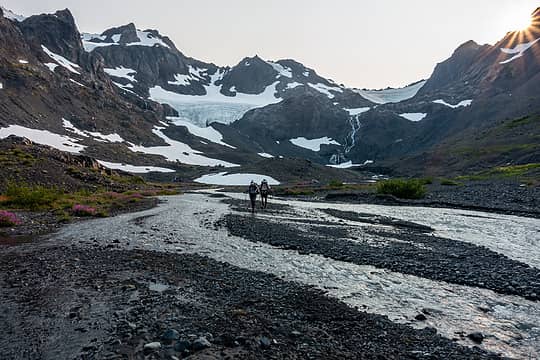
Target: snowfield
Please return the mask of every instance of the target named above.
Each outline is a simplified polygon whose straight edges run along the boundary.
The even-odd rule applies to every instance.
[[[106,162],[107,161],[97,160],[100,164],[110,169],[116,170],[120,170],[131,173],[148,173],[152,172],[171,173],[176,171],[171,169],[161,167],[147,166],[138,166],[120,163]]]
[[[336,145],[341,146],[341,144],[334,140],[328,137],[324,137],[315,139],[308,139],[304,137],[300,137],[289,140],[293,145],[307,149],[316,152],[320,151],[321,145]]]
[[[84,131],[77,128],[69,121],[65,119],[62,119],[63,123],[63,127],[68,131],[80,136],[87,137],[92,137],[95,141],[104,142],[112,142],[112,143],[116,142],[121,143],[126,142],[121,136],[116,133],[108,134],[104,134],[100,132],[96,132]]]
[[[450,104],[445,101],[442,99],[437,99],[439,100],[434,100],[433,103],[439,104],[455,109],[455,108],[464,107],[470,106],[472,104],[472,100],[464,100],[455,105]]]
[[[173,162],[177,161],[185,164],[201,166],[212,166],[235,167],[239,165],[216,159],[211,158],[201,155],[202,153],[193,149],[188,145],[178,141],[169,138],[161,132],[160,128],[154,128],[153,133],[165,141],[169,145],[165,146],[145,147],[141,145],[130,145],[129,149],[134,152],[139,152],[149,154],[160,155]]]
[[[105,68],[104,70],[108,75],[120,78],[124,78],[130,81],[131,82],[138,82],[135,78],[136,71],[132,69],[123,67],[124,66],[119,66],[121,67],[113,68]]]
[[[172,123],[177,126],[182,126],[187,128],[190,133],[198,137],[203,138],[217,144],[231,148],[236,149],[235,147],[223,142],[223,138],[222,134],[210,126],[206,127],[200,127],[182,118],[168,117],[167,119]]]
[[[366,99],[375,103],[380,104],[391,103],[395,103],[403,101],[411,98],[415,96],[418,92],[424,85],[427,81],[421,81],[417,83],[403,88],[396,89],[374,90],[368,90],[356,89],[352,90],[359,94]]]
[[[61,135],[45,130],[32,129],[17,125],[9,125],[8,127],[0,128],[0,139],[3,139],[13,135],[26,138],[36,143],[49,146],[59,150],[74,153],[79,153],[84,150],[86,146],[76,143],[80,140],[63,135]]]
[[[506,48],[500,48],[501,51],[506,54],[514,55],[514,56],[504,61],[501,61],[500,64],[506,64],[511,62],[518,58],[522,57],[523,53],[526,51],[539,41],[540,41],[540,38],[537,39],[532,41],[531,42],[519,44],[515,46],[516,47],[510,49]]]
[[[263,179],[266,179],[269,185],[278,185],[281,183],[279,181],[271,177],[259,174],[245,173],[228,174],[227,172],[221,172],[216,174],[210,174],[202,176],[194,180],[195,182],[212,185],[220,185],[243,186],[241,185],[249,186],[250,182],[254,181],[259,184],[261,183]]]
[[[417,122],[423,120],[427,115],[427,113],[401,113],[403,114],[399,114],[399,116],[404,118],[410,121]]]
[[[275,156],[268,153],[267,153],[261,152],[263,153],[258,153],[259,156],[266,158],[274,158]]]
[[[365,166],[366,165],[371,164],[375,161],[371,160],[367,160],[362,164],[355,164],[351,161],[350,161],[336,165],[331,165],[333,164],[326,165],[329,167],[341,169],[345,169],[355,167]]]
[[[3,15],[4,17],[13,21],[21,22],[25,20],[26,18],[25,16],[19,15],[14,13],[10,10],[7,9],[2,6],[0,7],[3,11]]]

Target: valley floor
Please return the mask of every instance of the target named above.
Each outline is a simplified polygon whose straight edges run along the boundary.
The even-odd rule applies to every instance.
[[[28,359],[87,358],[176,358],[207,359],[228,358],[261,359],[453,358],[458,359],[507,357],[532,358],[540,356],[540,224],[538,219],[451,209],[312,202],[272,199],[269,209],[250,214],[243,194],[202,192],[166,197],[156,209],[71,224],[37,242],[0,247],[0,321],[1,327],[0,358]]]

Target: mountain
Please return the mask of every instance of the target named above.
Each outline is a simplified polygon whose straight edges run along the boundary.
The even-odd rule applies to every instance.
[[[431,76],[401,89],[374,90],[347,88],[321,76],[314,70],[291,59],[271,61],[255,56],[245,58],[232,67],[217,65],[189,57],[182,53],[169,38],[152,29],[140,30],[133,23],[113,28],[98,34],[80,33],[69,10],[27,17],[1,10],[0,27],[0,139],[14,134],[73,153],[84,153],[115,169],[134,169],[138,166],[160,171],[172,178],[174,173],[194,175],[229,168],[234,170],[265,168],[265,162],[288,168],[295,162],[272,161],[268,158],[300,158],[324,165],[332,164],[345,167],[376,162],[371,166],[395,168],[404,174],[457,172],[499,165],[503,162],[531,161],[538,157],[538,127],[533,126],[540,111],[540,10],[533,12],[533,24],[527,31],[511,32],[494,45],[482,45],[469,41],[458,47],[450,57],[436,66]],[[488,148],[496,155],[473,157],[466,162],[456,162],[455,152],[478,146]],[[501,139],[505,139],[513,148],[502,148]]]

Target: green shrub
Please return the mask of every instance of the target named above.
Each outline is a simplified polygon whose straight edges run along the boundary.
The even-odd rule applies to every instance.
[[[7,205],[32,210],[49,207],[61,196],[57,189],[40,186],[31,186],[23,184],[9,183],[6,189],[5,195],[7,198],[3,203]]]
[[[331,180],[328,185],[332,188],[340,188],[344,186],[343,182],[339,181],[341,180],[337,180],[333,179],[335,180]]]
[[[424,185],[428,185],[433,183],[433,178],[429,177],[424,178],[420,179],[420,180]]]
[[[382,194],[386,194],[393,195],[399,198],[410,199],[419,199],[424,197],[426,192],[425,186],[421,180],[415,179],[391,179],[387,180],[381,181],[377,183],[377,193]]]

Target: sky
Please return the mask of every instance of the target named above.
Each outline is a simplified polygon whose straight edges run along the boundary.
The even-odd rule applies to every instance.
[[[335,0],[329,1],[315,0],[109,0],[0,0],[4,7],[26,16],[68,8],[72,11],[81,32],[99,33],[108,28],[133,22],[141,29],[158,29],[162,34],[170,37],[185,55],[223,66],[237,64],[243,57],[257,55],[268,60],[292,58],[315,70],[323,76],[350,87],[369,88],[400,87],[429,76],[435,65],[450,56],[456,47],[468,40],[492,44],[504,36],[506,32],[524,28],[530,20],[530,14],[539,4],[538,0],[454,0],[450,1],[432,0]]]

